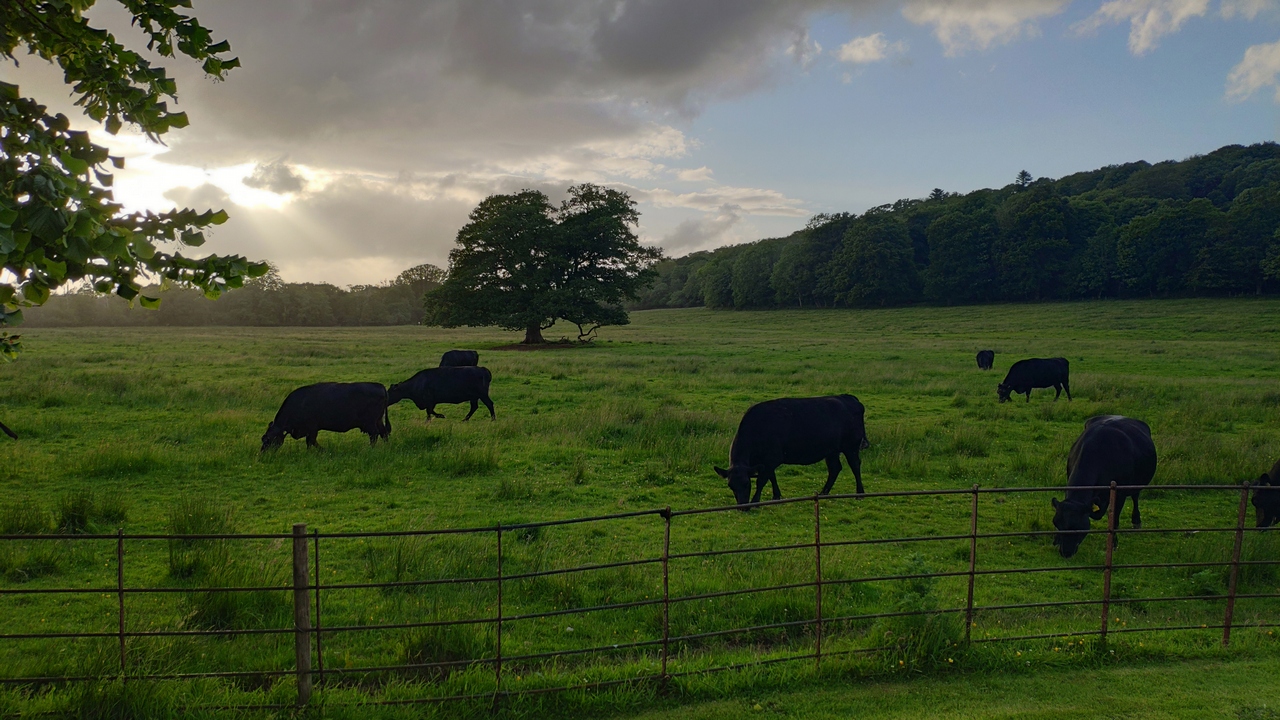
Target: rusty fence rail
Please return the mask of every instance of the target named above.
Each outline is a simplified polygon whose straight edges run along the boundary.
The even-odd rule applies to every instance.
[[[1249,485],[1154,486],[1153,491],[1188,493],[1225,492],[1239,495],[1238,511],[1229,527],[1119,528],[1116,520],[1116,484],[1096,489],[1111,494],[1105,534],[1105,561],[1100,565],[981,568],[978,541],[1054,535],[1056,530],[980,532],[981,496],[1062,492],[1062,487],[950,489],[800,497],[754,504],[753,510],[808,502],[813,505],[812,542],[671,553],[672,524],[683,518],[741,511],[737,505],[676,511],[669,508],[562,520],[471,528],[370,532],[322,533],[298,523],[289,533],[179,535],[159,534],[0,535],[0,542],[107,542],[115,552],[115,584],[92,587],[32,587],[12,582],[0,583],[0,597],[41,595],[113,597],[116,619],[114,631],[10,632],[0,627],[0,643],[72,639],[115,639],[118,657],[113,669],[85,675],[0,676],[0,686],[36,686],[66,682],[294,677],[297,707],[310,704],[314,685],[345,676],[412,670],[442,672],[488,665],[492,670],[492,691],[376,701],[361,704],[488,702],[495,707],[507,697],[655,682],[662,689],[673,678],[779,663],[881,652],[887,647],[824,649],[825,630],[835,624],[915,616],[962,615],[966,644],[1093,636],[1105,644],[1109,635],[1149,632],[1221,630],[1221,643],[1228,645],[1233,628],[1265,624],[1241,624],[1234,619],[1239,599],[1280,598],[1278,593],[1239,593],[1241,567],[1280,564],[1280,559],[1241,560],[1245,534],[1267,531],[1246,526]],[[126,584],[126,544],[147,541],[190,542],[268,540],[289,545],[291,584],[217,587],[131,587]],[[491,575],[378,582],[322,582],[321,544],[380,538],[423,538],[466,535],[478,543],[493,543],[497,570]],[[504,572],[504,536],[548,528],[656,517],[662,552],[657,556],[522,572]],[[266,592],[292,593],[293,623],[285,627],[206,629],[128,629],[129,598],[180,593],[241,593]],[[968,533],[840,540],[823,540],[822,509],[832,503],[968,495]],[[492,613],[470,618],[324,625],[325,599],[346,591],[404,589],[444,585],[492,586],[496,600]],[[231,637],[254,635],[294,636],[293,667],[257,670],[227,669],[202,672],[155,672],[130,662],[130,643],[148,637]],[[343,635],[468,625],[493,628],[493,654],[487,657],[346,667],[325,666],[325,643]],[[644,599],[532,612],[514,612],[504,605],[504,590],[517,581],[636,567],[658,567],[661,590]],[[519,622],[648,607],[658,613],[662,633],[654,639],[532,653],[513,652],[504,645],[504,633]],[[672,561],[812,550],[812,578],[798,582],[676,595],[671,594]],[[893,544],[933,543],[959,540],[967,545],[967,570],[823,578],[823,554],[839,548]],[[672,633],[672,608],[697,601],[812,589],[812,618],[697,632]],[[959,578],[965,585],[964,606],[839,615],[824,614],[823,593],[837,586],[929,578]],[[634,651],[656,652],[656,672],[624,678],[515,690],[503,687],[512,666],[571,657]],[[793,629],[812,633],[812,650],[750,662],[723,664],[671,672],[673,645],[763,631]],[[979,578],[1046,572],[1101,572],[1102,597],[1080,600],[1060,600],[982,605],[974,600]],[[1233,537],[1229,561],[1114,562],[1118,535],[1228,533]],[[1141,597],[1113,597],[1112,577],[1116,570],[1226,567],[1227,594]],[[984,612],[1097,606],[1098,626],[1086,629],[971,638],[976,616]],[[1225,601],[1221,623],[1112,628],[1113,605]],[[268,709],[290,706],[259,704],[245,707]]]

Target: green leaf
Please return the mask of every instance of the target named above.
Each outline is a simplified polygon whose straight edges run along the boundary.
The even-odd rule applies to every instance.
[[[150,260],[156,255],[156,247],[144,237],[137,237],[129,243],[129,247],[134,255],[144,260]]]
[[[248,266],[247,275],[250,277],[255,278],[264,276],[269,272],[270,268],[269,264],[265,262],[259,263],[252,263]]]
[[[46,259],[44,263],[44,268],[54,280],[60,282],[66,278],[66,271],[67,267],[65,262],[57,261]]]
[[[127,284],[121,284],[116,289],[116,294],[124,299],[132,301],[139,293],[137,289]]]
[[[113,116],[107,118],[105,124],[105,128],[108,133],[112,135],[116,135],[122,127],[122,123],[118,116],[113,115]],[[122,167],[122,162],[121,165],[117,165],[117,167]]]
[[[211,224],[218,225],[225,223],[229,218],[229,217],[225,210],[219,210],[211,215],[209,221]]]
[[[182,234],[182,242],[188,246],[199,247],[205,243],[205,238],[202,232],[196,231],[184,231]]]
[[[20,97],[19,86],[15,84],[12,84],[0,81],[0,98],[12,101],[17,101]]]
[[[78,175],[83,175],[87,173],[90,165],[86,162],[73,157],[68,154],[64,153],[58,158],[65,168],[72,173]]]
[[[33,280],[23,286],[22,292],[24,300],[35,305],[40,305],[47,301],[51,290],[46,286]]]
[[[165,119],[169,128],[186,128],[189,124],[189,120],[185,112],[179,112],[167,115]]]
[[[125,165],[125,158],[117,156],[110,156],[110,160],[113,166],[117,169],[124,169]]]
[[[0,228],[10,228],[19,216],[18,211],[10,209],[0,209]]]
[[[139,295],[139,301],[142,308],[153,310],[158,310],[162,299],[149,297],[144,295]]]

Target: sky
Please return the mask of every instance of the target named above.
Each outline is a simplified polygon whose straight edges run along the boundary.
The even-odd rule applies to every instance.
[[[179,81],[179,103],[192,122],[155,145],[127,131],[111,137],[77,113],[58,69],[32,56],[0,66],[0,78],[67,115],[128,161],[116,178],[115,195],[128,209],[225,208],[232,219],[215,230],[202,250],[272,261],[286,281],[373,285],[425,261],[445,267],[457,232],[479,200],[532,187],[559,201],[570,185],[589,181],[624,190],[639,204],[641,238],[672,255],[793,233],[816,213],[856,212],[941,188],[954,193],[1007,185],[1021,169],[1049,178],[1124,162],[1178,160],[1226,145],[1274,141],[1280,133],[1280,0],[392,0],[194,0],[194,13],[244,64],[216,83],[185,58],[159,60]],[[114,1],[104,0],[89,11],[90,20],[139,50],[143,39]]]

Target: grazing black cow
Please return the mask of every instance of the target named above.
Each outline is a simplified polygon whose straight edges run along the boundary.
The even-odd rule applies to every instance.
[[[864,423],[865,408],[856,397],[847,394],[838,396],[775,399],[754,405],[744,414],[731,447],[729,470],[714,466],[715,472],[726,479],[740,506],[749,503],[751,478],[758,477],[752,503],[759,502],[765,483],[771,483],[775,500],[781,498],[775,472],[781,464],[808,465],[826,459],[829,477],[821,492],[828,495],[842,467],[838,456],[843,453],[855,476],[857,494],[865,493],[860,470],[860,450],[868,447]]]
[[[1085,423],[1085,428],[1072,447],[1067,463],[1068,485],[1064,501],[1051,500],[1055,512],[1053,523],[1058,532],[1053,541],[1065,559],[1073,556],[1090,528],[1090,519],[1097,520],[1107,517],[1110,500],[1110,485],[1113,481],[1119,486],[1147,486],[1153,478],[1157,463],[1156,451],[1148,425],[1142,421],[1121,416],[1109,415],[1089,418]],[[1142,527],[1138,499],[1141,487],[1117,488],[1115,516],[1120,517],[1126,498],[1133,498],[1132,525],[1136,528]]]
[[[1258,478],[1252,498],[1252,503],[1255,509],[1257,528],[1263,528],[1280,524],[1280,461],[1276,461],[1269,474],[1264,473]]]
[[[439,367],[451,367],[478,366],[478,352],[473,350],[450,350],[443,354],[440,362]]]
[[[1064,358],[1042,358],[1020,360],[1012,365],[1003,382],[998,385],[998,400],[1003,403],[1009,400],[1012,393],[1025,394],[1028,403],[1032,389],[1053,387],[1055,391],[1055,402],[1066,390],[1067,398],[1071,400],[1069,385],[1069,362]]]
[[[993,366],[995,352],[991,350],[982,350],[977,353],[976,359],[979,369],[984,371],[991,370]]]
[[[393,405],[406,398],[412,400],[419,409],[426,411],[428,421],[433,417],[445,417],[434,410],[436,405],[470,402],[471,408],[464,420],[468,420],[476,412],[479,402],[483,402],[491,414],[491,419],[496,419],[494,405],[488,396],[492,373],[485,367],[439,367],[421,371],[408,380],[392,385],[388,394],[388,404]]]
[[[368,435],[372,446],[380,438],[389,439],[391,427],[387,410],[387,390],[380,383],[320,383],[297,388],[288,395],[262,438],[262,451],[281,446],[286,434],[296,439],[305,438],[309,447],[317,446],[316,439],[319,431],[346,432],[353,429],[358,429]]]

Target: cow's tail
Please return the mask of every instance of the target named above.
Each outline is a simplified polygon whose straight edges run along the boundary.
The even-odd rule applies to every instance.
[[[18,435],[7,426],[0,422],[0,429],[7,435],[16,441],[18,439]]]
[[[862,439],[860,446],[861,449],[865,449],[869,448],[870,444],[865,432]]]
[[[389,417],[389,403],[386,401],[390,399],[384,390],[384,427],[387,438],[390,436],[391,430],[391,425]]]

